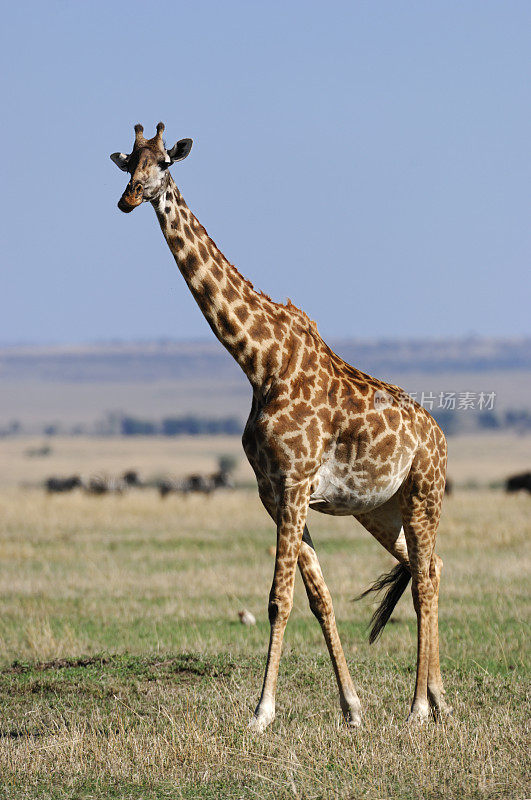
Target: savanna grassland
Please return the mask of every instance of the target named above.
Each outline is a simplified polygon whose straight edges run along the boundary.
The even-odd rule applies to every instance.
[[[444,562],[440,610],[442,668],[454,716],[447,722],[412,729],[404,725],[414,681],[416,625],[409,593],[402,599],[380,641],[370,647],[365,634],[371,607],[351,599],[392,563],[390,557],[356,522],[310,513],[309,524],[335,604],[340,633],[365,712],[363,727],[352,733],[341,722],[334,679],[318,624],[309,612],[299,576],[280,669],[276,722],[258,739],[245,729],[259,695],[268,637],[267,596],[272,575],[274,531],[254,491],[236,490],[209,496],[170,497],[162,502],[153,489],[100,498],[83,495],[46,496],[41,490],[6,486],[0,490],[0,596],[0,797],[7,800],[93,798],[529,798],[527,722],[528,653],[527,646],[529,541],[531,498],[484,490],[458,491],[447,500],[437,542]],[[241,625],[236,612],[245,606],[258,618],[254,628]]]

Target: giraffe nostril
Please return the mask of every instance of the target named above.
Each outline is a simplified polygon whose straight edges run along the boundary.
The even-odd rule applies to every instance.
[[[142,202],[144,192],[142,184],[140,182],[131,180],[127,186],[117,206],[123,211],[127,213],[137,206]]]

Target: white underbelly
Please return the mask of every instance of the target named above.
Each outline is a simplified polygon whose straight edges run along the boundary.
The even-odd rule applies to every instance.
[[[380,474],[374,475],[354,468],[345,475],[343,469],[336,469],[333,462],[327,462],[321,466],[317,474],[317,485],[310,498],[310,508],[333,515],[350,515],[370,511],[382,505],[394,495],[403,483],[410,469],[410,463],[405,464],[391,474],[384,477]]]

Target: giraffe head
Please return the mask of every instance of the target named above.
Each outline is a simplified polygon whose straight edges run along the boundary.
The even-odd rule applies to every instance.
[[[131,177],[127,186],[118,203],[118,207],[125,213],[131,212],[134,208],[142,203],[156,199],[166,187],[168,182],[168,166],[187,157],[192,147],[192,139],[181,139],[171,148],[167,151],[162,136],[165,126],[161,121],[157,126],[157,134],[151,139],[145,139],[143,133],[143,126],[139,124],[135,125],[135,140],[132,152],[128,155],[119,152],[111,154],[110,158],[122,170],[129,173]]]

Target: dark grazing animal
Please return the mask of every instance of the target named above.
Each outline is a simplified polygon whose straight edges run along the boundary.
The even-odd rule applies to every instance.
[[[97,474],[92,476],[91,476],[85,488],[86,488],[87,493],[94,495],[115,494],[121,494],[128,488],[126,483],[122,477],[115,477],[102,474]]]
[[[79,475],[76,475],[68,477],[59,477],[53,476],[46,479],[45,484],[46,491],[50,494],[55,493],[60,493],[69,492],[78,487],[82,487],[82,481]]]
[[[198,493],[209,494],[215,487],[214,483],[210,476],[206,476],[199,474],[192,474],[181,480],[170,478],[164,478],[158,482],[157,487],[161,498],[165,498],[168,494],[173,493],[186,495],[190,493]]]
[[[161,498],[165,498],[168,494],[182,491],[181,485],[175,480],[169,478],[165,478],[158,481],[157,486],[158,491]]]
[[[123,482],[129,487],[140,488],[144,486],[136,470],[128,470],[122,474],[122,478]]]
[[[234,488],[234,483],[229,473],[224,470],[220,470],[209,475],[197,474],[192,474],[181,480],[169,478],[163,478],[156,484],[161,498],[163,498],[172,493],[182,494],[186,495],[190,493],[202,493],[207,495],[218,489],[225,488]]]
[[[506,481],[506,493],[513,493],[522,490],[524,490],[531,493],[531,472],[526,472],[511,476]]]
[[[215,473],[213,473],[210,477],[214,489],[223,488],[228,488],[232,489],[235,485],[233,480],[229,472],[225,470],[220,470]]]
[[[214,488],[213,482],[210,477],[200,474],[192,474],[185,479],[185,492],[197,492],[205,494],[210,494]]]

